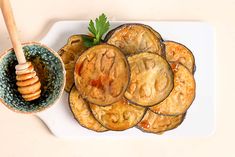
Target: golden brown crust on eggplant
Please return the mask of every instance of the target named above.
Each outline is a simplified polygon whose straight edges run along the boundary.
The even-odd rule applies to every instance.
[[[107,38],[108,38],[107,43],[114,45],[118,47],[123,51],[125,55],[127,55],[144,52],[149,52],[159,54],[159,55],[163,55],[163,49],[161,41],[160,34],[158,34],[149,28],[144,25],[136,24],[125,24],[111,31]]]
[[[141,25],[142,25],[152,31],[160,40],[160,41],[164,41],[163,40],[161,36],[159,32],[158,34],[158,32],[148,25],[140,24]]]
[[[172,41],[164,41],[166,55],[166,59],[171,62],[178,62],[180,63],[189,69],[189,70],[192,74],[194,72],[195,60],[193,55],[191,51],[185,46],[179,43]]]
[[[178,63],[171,63],[171,66],[174,73],[174,87],[172,91],[168,97],[165,100],[158,104],[149,108],[156,113],[166,115],[179,115],[185,113],[192,103],[195,97],[195,90],[196,86],[194,78],[192,74],[187,68],[182,65]]]
[[[108,43],[94,46],[88,49],[83,44],[82,35],[75,35],[70,37],[67,44],[58,51],[65,65],[66,73],[66,84],[65,91],[70,91],[69,98],[70,108],[75,118],[81,126],[94,131],[101,132],[109,130],[119,131],[128,129],[135,126],[145,132],[160,134],[177,127],[183,122],[187,111],[195,97],[195,91],[196,85],[193,75],[195,68],[195,60],[191,51],[185,46],[179,43],[172,41],[163,41],[161,35],[148,25],[134,23],[124,24],[110,31],[103,40]]]
[[[176,116],[169,116],[159,115],[149,110],[148,110],[145,115],[143,119],[138,123],[137,128],[145,132],[148,132],[160,134],[164,132],[175,128],[179,126],[182,122],[184,120],[185,114]]]
[[[79,58],[76,63],[74,74],[75,76],[75,82],[77,89],[81,92],[82,96],[90,102],[96,104],[103,106],[111,104],[118,101],[123,95],[127,87],[129,80],[129,66],[125,57],[121,51],[115,46],[106,44],[101,44],[103,45],[98,45],[90,48],[83,53]]]
[[[69,97],[69,102],[71,110],[75,118],[79,123],[82,126],[88,129],[99,132],[107,131],[107,129],[102,126],[94,117],[89,108],[88,103],[84,100],[83,99],[79,93],[75,86],[73,86],[70,92]]]
[[[95,118],[105,127],[111,130],[117,130],[115,131],[121,130],[125,130],[134,126],[142,119],[146,110],[144,107],[136,106],[127,101],[125,98],[123,98],[117,102],[112,104],[113,105],[105,106],[99,106],[94,104],[90,104],[90,107]]]
[[[130,66],[131,72],[130,83],[125,93],[125,97],[132,102],[142,106],[152,106],[160,102],[166,98],[169,94],[173,88],[173,73],[170,66],[165,59],[164,59],[160,56],[156,54],[148,53],[144,53],[138,54],[128,57],[128,62]]]
[[[84,45],[83,42],[82,36],[85,36],[83,35],[74,35],[70,37],[69,38],[67,44],[58,51],[58,52],[62,59],[64,63],[66,72],[66,80],[65,91],[68,92],[69,92],[74,83],[74,69],[75,63],[78,58],[81,54],[81,53],[87,49]]]

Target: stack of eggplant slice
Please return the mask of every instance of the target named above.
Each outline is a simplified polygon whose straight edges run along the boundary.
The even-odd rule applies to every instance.
[[[69,102],[72,113],[81,126],[94,131],[101,132],[112,130],[116,131],[125,130],[135,126],[145,132],[157,133],[158,134],[175,128],[183,122],[187,111],[195,97],[195,90],[196,86],[193,74],[195,67],[195,61],[192,52],[182,44],[172,41],[164,41],[159,33],[149,26],[140,24],[124,24],[110,31],[105,38],[104,43],[92,47],[87,49],[83,46],[82,35],[72,36],[64,47],[59,52],[61,55],[66,68],[69,72],[66,77],[67,80],[66,91],[70,89]],[[76,37],[76,41],[72,39]]]

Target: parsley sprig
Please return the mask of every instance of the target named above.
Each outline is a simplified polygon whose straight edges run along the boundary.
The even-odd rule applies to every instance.
[[[90,20],[88,28],[89,32],[93,35],[91,36],[93,37],[83,36],[84,45],[87,47],[92,47],[92,46],[100,44],[102,40],[102,36],[109,30],[110,25],[108,20],[107,19],[106,15],[103,12],[99,17],[95,19],[95,23],[94,24],[93,20]]]

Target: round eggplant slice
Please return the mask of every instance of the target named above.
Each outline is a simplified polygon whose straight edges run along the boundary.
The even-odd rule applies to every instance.
[[[190,106],[192,103],[195,97],[195,89],[196,87],[194,78],[192,74],[187,68],[182,65],[178,63],[171,63],[171,66],[174,73],[174,87],[172,91],[168,97],[165,100],[158,104],[149,108],[151,110],[156,113],[164,115],[177,115],[184,114]]]
[[[83,51],[85,51],[87,48],[84,46],[82,36],[84,35],[74,35],[70,37],[69,38],[67,44],[58,51],[64,63],[66,72],[66,80],[65,91],[69,92],[74,83],[74,69],[75,63],[76,61]]]
[[[167,41],[163,42],[165,45],[165,47],[166,59],[171,62],[178,62],[180,63],[189,69],[190,72],[193,73],[195,68],[194,69],[195,64],[195,60],[193,55],[191,51],[185,46],[179,43],[172,41]]]
[[[144,53],[138,54],[128,57],[128,61],[131,69],[130,83],[125,93],[125,97],[132,102],[142,106],[152,106],[164,100],[170,93],[173,88],[173,73],[170,66],[167,61],[160,56],[156,54],[148,53]]]
[[[108,33],[106,37],[107,43],[114,45],[120,48],[124,53],[126,55],[134,54],[144,52],[148,52],[155,53],[160,55],[164,55],[163,45],[161,42],[160,34],[155,32],[154,32],[144,25],[138,24],[125,24],[120,26]]]
[[[77,88],[80,92],[82,96],[90,102],[102,106],[109,105],[113,103],[118,101],[123,95],[126,89],[129,82],[129,66],[125,57],[121,51],[115,46],[106,44],[101,44],[103,45],[98,45],[91,48],[84,52],[79,58],[76,63],[74,74],[75,76],[75,83]]]
[[[71,110],[75,118],[79,123],[82,126],[88,129],[99,132],[107,131],[107,129],[102,126],[94,117],[89,108],[89,107],[88,103],[84,100],[83,99],[79,93],[75,86],[73,86],[70,92],[69,97],[69,102]]]
[[[145,115],[143,119],[138,123],[137,128],[145,132],[149,132],[159,134],[164,132],[168,130],[171,130],[177,127],[183,122],[185,115],[186,114],[175,116],[169,116],[159,115],[149,110],[148,110]]]
[[[144,107],[136,106],[130,103],[124,98],[123,98],[117,102],[112,104],[113,105],[105,106],[100,106],[93,104],[90,103],[90,107],[95,118],[105,127],[111,130],[118,131],[125,130],[134,126],[142,119],[144,115],[146,110]]]

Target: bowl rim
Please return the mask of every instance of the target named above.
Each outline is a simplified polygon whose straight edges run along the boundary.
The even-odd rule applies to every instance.
[[[56,51],[41,43],[33,41],[29,41],[31,42],[25,42],[21,43],[23,48],[25,46],[37,45],[41,47],[46,48],[48,50],[60,60],[62,66],[64,79],[62,86],[59,88],[61,89],[59,94],[55,101],[54,102],[50,104],[45,107],[43,107],[37,110],[31,111],[21,111],[14,108],[8,104],[1,98],[0,99],[0,103],[1,103],[9,109],[14,112],[23,114],[28,115],[35,114],[43,111],[49,108],[58,102],[58,101],[61,97],[64,91],[64,89],[66,81],[66,73],[65,69],[64,64],[60,56]],[[0,62],[11,50],[12,52],[13,48],[10,48],[4,51],[0,54]]]

